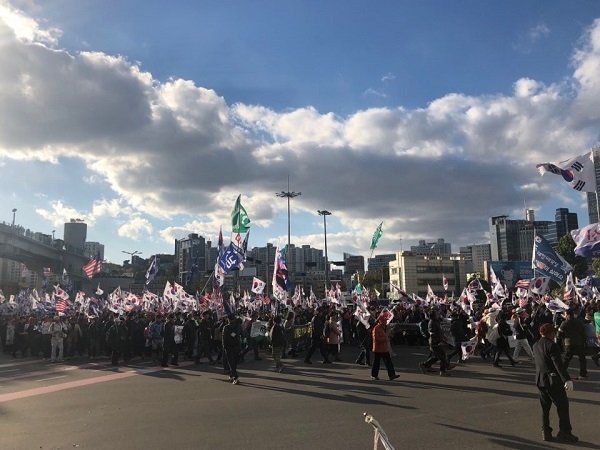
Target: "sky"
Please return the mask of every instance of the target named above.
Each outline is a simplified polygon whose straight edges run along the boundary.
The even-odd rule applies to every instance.
[[[141,252],[142,257],[174,252],[174,241],[196,232],[215,243],[221,226],[227,242],[231,232],[231,211],[238,195],[251,220],[250,247],[287,242],[287,201],[276,192],[301,192],[290,204],[291,243],[324,249],[324,223],[317,210],[330,210],[326,225],[329,259],[341,259],[343,252],[369,257],[372,234],[383,221],[383,235],[374,254],[390,253],[442,237],[457,252],[460,246],[489,243],[488,218],[500,214],[523,220],[525,208],[534,209],[536,220],[553,220],[556,207],[578,213],[580,227],[588,223],[585,196],[551,174],[541,177],[534,166],[543,162],[557,162],[585,153],[599,142],[600,123],[600,3],[594,0],[525,2],[363,0],[299,1],[110,0],[0,0],[0,221],[13,221],[29,229],[62,237],[64,223],[76,217],[88,223],[87,240],[105,244],[105,258],[118,264],[129,257],[122,252]]]

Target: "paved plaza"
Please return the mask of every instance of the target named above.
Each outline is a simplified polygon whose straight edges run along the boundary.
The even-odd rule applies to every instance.
[[[179,367],[161,368],[147,360],[136,359],[117,368],[110,367],[107,360],[76,359],[57,365],[35,359],[11,359],[4,355],[0,356],[0,449],[238,449],[373,449],[373,428],[364,422],[363,413],[367,412],[378,420],[396,449],[527,449],[570,448],[574,445],[541,442],[540,410],[533,378],[534,364],[524,361],[517,367],[495,368],[478,357],[456,367],[449,378],[419,372],[418,365],[428,354],[428,348],[395,346],[393,359],[400,379],[388,381],[383,366],[380,381],[371,381],[369,369],[353,364],[357,350],[343,345],[342,362],[324,366],[317,357],[312,365],[305,364],[301,358],[284,360],[286,366],[283,373],[274,372],[272,360],[264,353],[262,361],[247,361],[239,366],[240,384],[236,386],[229,383],[220,366],[182,362]],[[591,361],[589,380],[575,382],[575,391],[569,394],[574,434],[581,438],[576,447],[600,449],[600,371]],[[557,419],[553,408],[552,421],[557,432]],[[569,373],[576,375],[574,360]]]

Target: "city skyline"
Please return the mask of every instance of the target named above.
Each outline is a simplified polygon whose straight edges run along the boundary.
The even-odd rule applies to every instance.
[[[63,223],[79,218],[88,224],[87,240],[104,244],[106,259],[120,264],[129,252],[141,252],[143,257],[173,252],[174,241],[195,232],[216,243],[220,227],[228,244],[231,230],[230,214],[238,194],[251,220],[250,248],[287,243],[289,223],[291,244],[324,248],[324,223],[317,211],[331,212],[326,221],[329,260],[341,260],[344,252],[369,257],[372,232],[383,221],[383,234],[375,253],[392,253],[424,240],[445,239],[455,247],[489,242],[488,217],[499,215],[521,220],[528,208],[536,211],[536,220],[552,220],[556,208],[565,207],[578,214],[581,227],[587,223],[586,198],[556,177],[540,177],[535,164],[556,162],[586,153],[599,142],[600,122],[595,106],[599,88],[594,81],[600,76],[600,3],[583,0],[576,9],[567,0],[523,6],[519,1],[454,7],[441,0],[419,4],[386,1],[367,7],[357,0],[341,3],[237,2],[225,5],[186,1],[150,9],[140,0],[123,3],[116,0],[42,3],[0,0],[0,112],[5,120],[0,124],[1,220],[61,238]],[[294,199],[277,198],[283,190],[303,193]]]

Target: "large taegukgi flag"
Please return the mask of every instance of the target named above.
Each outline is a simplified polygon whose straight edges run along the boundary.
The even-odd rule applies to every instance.
[[[558,163],[544,163],[536,165],[536,167],[542,176],[547,172],[559,175],[575,190],[587,192],[596,192],[596,179],[594,163],[593,152],[591,151],[587,153]]]

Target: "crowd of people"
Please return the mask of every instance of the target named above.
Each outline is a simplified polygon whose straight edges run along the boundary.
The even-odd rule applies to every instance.
[[[382,360],[390,381],[398,378],[392,359],[392,343],[429,345],[429,357],[418,366],[425,375],[436,371],[441,376],[450,376],[449,371],[457,364],[464,364],[472,353],[499,368],[504,357],[513,367],[520,363],[523,351],[536,365],[544,420],[543,435],[546,440],[551,438],[548,415],[551,403],[556,404],[560,419],[560,438],[573,440],[563,390],[570,388],[567,368],[574,357],[578,358],[580,379],[588,378],[587,355],[598,367],[600,356],[597,348],[590,347],[584,324],[593,324],[600,341],[600,303],[593,300],[562,311],[550,310],[542,300],[517,307],[512,301],[506,300],[466,309],[455,303],[423,304],[403,302],[383,307],[375,302],[369,305],[367,315],[360,317],[350,308],[327,302],[313,308],[297,306],[272,315],[272,309],[261,311],[238,311],[234,314],[219,314],[215,311],[172,312],[165,314],[137,311],[118,316],[109,311],[93,316],[77,313],[28,317],[0,316],[0,343],[2,353],[13,358],[38,357],[56,364],[72,358],[109,358],[113,366],[135,358],[149,359],[163,367],[179,365],[179,357],[197,363],[220,364],[233,385],[239,382],[238,366],[250,353],[256,361],[268,351],[272,355],[275,371],[284,371],[283,360],[303,354],[304,364],[311,364],[317,350],[325,364],[343,361],[345,345],[359,348],[354,364],[370,367],[371,380],[378,380]],[[545,371],[562,381],[562,390],[553,386],[541,372]],[[475,342],[474,351],[465,351],[464,342]],[[259,333],[253,331],[255,322],[265,324]],[[515,346],[509,345],[509,339],[514,339]]]

